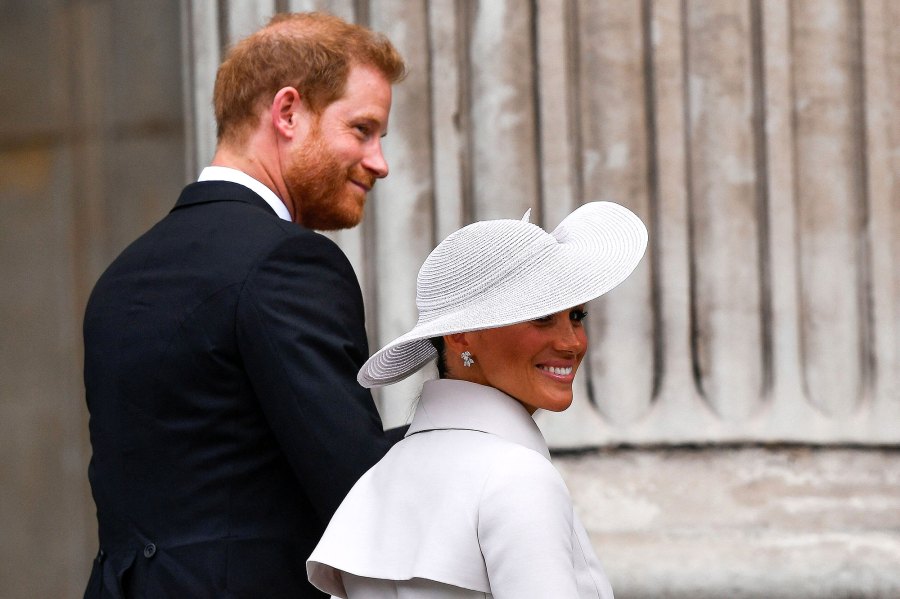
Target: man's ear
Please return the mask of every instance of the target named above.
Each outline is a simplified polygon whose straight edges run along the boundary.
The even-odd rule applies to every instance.
[[[294,87],[284,87],[276,93],[270,108],[270,114],[273,126],[278,134],[287,138],[292,139],[298,135],[300,130],[300,117],[306,109],[301,100],[299,92]]]

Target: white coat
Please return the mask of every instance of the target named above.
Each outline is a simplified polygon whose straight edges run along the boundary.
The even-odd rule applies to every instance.
[[[337,597],[444,599],[454,598],[541,599],[612,598],[612,590],[591,547],[588,535],[575,514],[565,483],[552,465],[545,441],[532,417],[518,401],[494,388],[456,380],[427,381],[407,436],[357,482],[333,517],[325,533],[307,562],[308,577],[315,586]]]

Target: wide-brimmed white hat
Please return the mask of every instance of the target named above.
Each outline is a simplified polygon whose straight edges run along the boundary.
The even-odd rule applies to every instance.
[[[456,333],[499,327],[532,320],[582,304],[607,292],[626,279],[639,263],[647,245],[647,231],[641,220],[628,209],[612,202],[592,202],[581,206],[566,217],[551,234],[528,221],[529,213],[521,220],[496,220],[476,222],[451,234],[430,253],[418,273],[416,300],[419,315],[417,324],[408,332],[389,343],[369,358],[358,373],[358,382],[366,388],[394,383],[407,377],[438,355],[429,338]]]

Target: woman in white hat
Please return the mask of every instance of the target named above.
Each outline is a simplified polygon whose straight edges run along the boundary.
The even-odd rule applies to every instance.
[[[550,234],[523,219],[476,222],[450,235],[428,256],[417,278],[417,326],[373,355],[359,372],[358,381],[368,388],[400,381],[437,357],[440,379],[426,382],[406,437],[358,481],[339,508],[307,564],[310,581],[320,589],[341,598],[382,598],[453,599],[490,597],[520,599],[612,598],[612,591],[573,508],[566,486],[552,464],[546,444],[531,415],[537,409],[564,411],[572,402],[572,381],[588,347],[583,325],[586,303],[620,284],[636,267],[647,245],[647,229],[631,211],[610,202],[594,202],[579,207]]]

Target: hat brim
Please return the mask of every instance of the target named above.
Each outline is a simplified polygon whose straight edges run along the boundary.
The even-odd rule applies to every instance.
[[[391,384],[404,379],[436,357],[436,352],[429,339],[449,334],[500,327],[529,321],[585,303],[606,293],[624,281],[640,262],[647,244],[647,231],[640,219],[625,207],[609,202],[593,202],[580,207],[568,216],[552,233],[557,242],[506,273],[503,279],[482,290],[474,297],[466,301],[463,309],[451,311],[433,318],[420,314],[419,322],[408,332],[392,341],[370,357],[360,370],[357,379],[361,385],[367,388]]]

